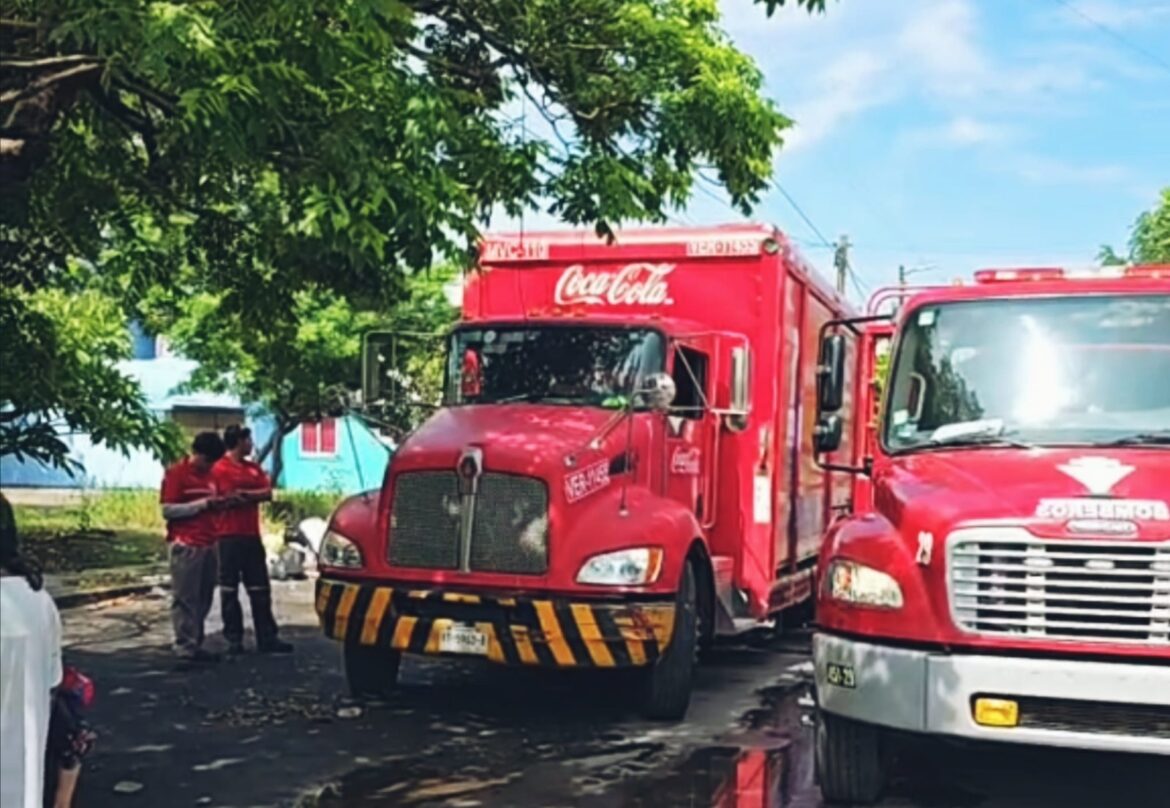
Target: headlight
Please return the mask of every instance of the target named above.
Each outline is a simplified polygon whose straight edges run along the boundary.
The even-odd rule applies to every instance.
[[[577,578],[577,583],[601,585],[639,585],[653,583],[658,577],[662,567],[663,553],[662,549],[645,547],[624,550],[601,554],[590,558],[580,569]]]
[[[364,563],[360,548],[351,540],[329,528],[323,538],[319,555],[320,563],[326,566],[355,569],[363,567]]]
[[[830,598],[846,603],[882,608],[897,609],[903,607],[903,596],[899,585],[891,576],[873,568],[847,560],[836,560],[830,563],[826,577],[825,588]]]

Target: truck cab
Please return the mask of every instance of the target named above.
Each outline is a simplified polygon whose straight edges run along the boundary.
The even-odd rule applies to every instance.
[[[1170,755],[1170,317],[1170,267],[1144,266],[1083,277],[1058,269],[981,271],[972,284],[923,290],[906,300],[897,314],[889,372],[860,476],[865,477],[868,504],[833,523],[820,552],[814,651],[818,708],[817,755],[821,789],[830,801],[871,802],[884,786],[890,743],[900,734]],[[832,419],[836,403],[822,395],[821,420]],[[825,388],[844,370],[827,366]]]
[[[381,692],[393,684],[401,653],[477,656],[506,665],[637,669],[643,684],[642,709],[652,718],[679,719],[687,710],[697,647],[775,621],[780,612],[811,599],[816,556],[825,527],[850,496],[850,479],[816,467],[812,445],[817,335],[822,324],[853,313],[811,270],[783,235],[771,227],[738,225],[700,230],[657,229],[622,233],[614,244],[580,232],[491,235],[484,241],[477,267],[464,284],[461,321],[445,339],[443,404],[400,444],[379,491],[351,498],[337,507],[322,546],[317,606],[325,633],[343,643],[347,678],[355,693]],[[394,393],[393,334],[371,334],[367,340],[364,402],[373,409]]]

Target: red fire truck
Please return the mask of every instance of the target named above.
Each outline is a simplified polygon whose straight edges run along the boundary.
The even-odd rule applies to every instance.
[[[817,762],[822,791],[830,801],[870,802],[883,790],[891,745],[901,733],[1170,755],[1170,266],[1143,266],[1083,277],[1057,269],[982,271],[972,284],[921,290],[903,303],[893,325],[868,321],[837,326],[860,332],[861,374],[874,383],[879,347],[893,341],[884,393],[873,383],[861,386],[854,434],[863,450],[854,512],[832,524],[820,554],[814,650],[818,707]],[[846,362],[840,358],[842,334],[827,328],[819,393],[818,448],[837,452]]]
[[[817,467],[812,446],[820,328],[851,314],[842,298],[816,276],[782,233],[768,227],[738,225],[704,229],[658,229],[624,232],[611,244],[579,231],[489,236],[463,290],[463,319],[447,339],[446,388],[442,407],[400,445],[379,492],[349,498],[333,514],[322,546],[316,604],[325,633],[343,643],[346,676],[353,692],[377,693],[394,684],[401,653],[472,655],[515,666],[641,668],[646,715],[677,720],[687,709],[697,648],[714,638],[769,624],[782,610],[810,600],[817,552],[834,510],[846,507],[852,480]],[[394,390],[393,336],[371,334],[366,343],[364,402],[375,407]]]

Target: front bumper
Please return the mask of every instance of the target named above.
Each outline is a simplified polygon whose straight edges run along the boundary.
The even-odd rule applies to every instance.
[[[324,633],[335,640],[364,645],[386,647],[413,653],[438,655],[442,632],[456,624],[472,624],[488,636],[486,658],[496,663],[552,667],[639,667],[653,664],[666,649],[674,627],[675,602],[651,602],[580,601],[556,598],[502,597],[441,590],[425,590],[321,579],[316,584],[316,608]]]
[[[821,632],[814,635],[814,662],[819,707],[828,713],[895,729],[967,738],[1085,749],[1170,755],[1170,666],[1160,665],[932,652],[867,643]],[[1020,719],[1015,727],[988,727],[976,723],[972,714],[974,698],[982,696],[1016,700],[1020,706]]]

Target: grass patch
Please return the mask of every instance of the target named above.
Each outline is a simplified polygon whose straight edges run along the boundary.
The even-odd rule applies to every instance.
[[[78,502],[59,506],[13,505],[24,554],[37,561],[48,572],[70,572],[119,566],[155,563],[166,559],[165,526],[158,500],[158,492],[153,490],[104,490],[86,492]],[[283,535],[286,528],[311,515],[326,519],[342,497],[338,492],[277,492],[275,502],[262,507],[262,528],[266,534]]]

